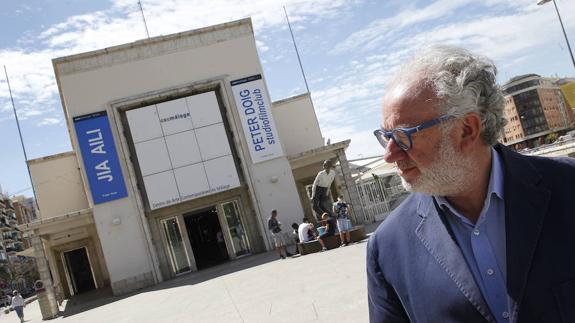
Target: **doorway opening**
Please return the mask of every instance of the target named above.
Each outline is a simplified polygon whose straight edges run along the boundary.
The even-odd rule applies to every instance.
[[[64,252],[64,257],[71,285],[73,290],[73,294],[78,294],[90,291],[96,289],[96,285],[86,248],[82,247],[83,248],[75,249],[70,251]]]
[[[221,226],[218,218],[218,214],[215,206],[208,209],[187,213],[183,215],[187,232],[189,237],[198,270],[214,266],[229,260],[229,256]]]

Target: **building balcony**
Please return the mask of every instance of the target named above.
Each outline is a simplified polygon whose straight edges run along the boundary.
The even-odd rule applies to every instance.
[[[4,206],[6,209],[10,209],[14,210],[13,202],[11,200],[7,199],[6,198],[3,202]]]
[[[22,245],[13,245],[9,247],[6,247],[6,253],[10,255],[12,255],[16,253],[16,252],[23,251],[24,249]]]
[[[3,235],[4,240],[11,240],[15,241],[19,240],[19,232],[15,231],[10,231],[12,232],[4,232]]]

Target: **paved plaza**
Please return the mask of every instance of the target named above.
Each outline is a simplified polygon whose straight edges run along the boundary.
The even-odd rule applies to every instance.
[[[245,258],[219,266],[183,276],[123,297],[112,297],[109,291],[100,291],[96,294],[88,294],[64,303],[61,307],[61,315],[52,321],[79,322],[85,323],[98,322],[264,322],[287,322],[291,323],[306,322],[368,322],[365,265],[366,240],[356,244],[324,252],[280,260],[276,253],[270,252]],[[25,322],[42,322],[37,300],[25,308]],[[19,322],[14,312],[7,314],[1,312],[0,322]]]

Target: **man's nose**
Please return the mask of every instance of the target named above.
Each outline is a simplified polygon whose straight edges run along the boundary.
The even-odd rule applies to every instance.
[[[397,144],[393,138],[391,138],[388,142],[384,155],[384,160],[388,163],[393,163],[399,160],[400,160],[404,159],[406,155],[405,151],[400,148]]]

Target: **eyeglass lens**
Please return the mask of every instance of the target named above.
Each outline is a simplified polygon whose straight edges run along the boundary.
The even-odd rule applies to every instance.
[[[410,142],[409,137],[405,132],[396,129],[392,131],[392,137],[396,144],[402,148],[402,149],[406,149],[409,148],[409,144]],[[386,137],[383,133],[381,133],[376,137],[378,138],[380,143],[383,147],[383,148],[387,149],[387,147],[391,138]]]
[[[410,143],[409,137],[405,132],[398,130],[394,130],[393,133],[393,138],[399,146],[403,149],[405,149],[409,147],[409,143]]]

